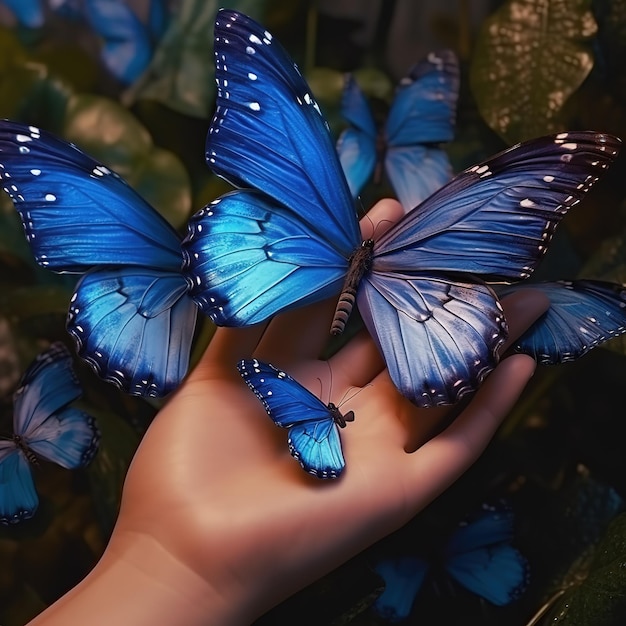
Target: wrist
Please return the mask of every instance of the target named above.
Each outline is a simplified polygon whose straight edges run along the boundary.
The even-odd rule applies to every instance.
[[[175,624],[179,626],[242,626],[250,623],[253,619],[240,614],[242,603],[217,591],[197,573],[183,563],[151,536],[143,534],[124,531],[115,533],[100,560],[87,577],[54,604],[32,621],[28,626],[109,626],[116,623],[126,626],[149,626]]]

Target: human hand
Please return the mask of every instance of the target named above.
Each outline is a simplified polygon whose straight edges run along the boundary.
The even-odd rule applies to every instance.
[[[334,303],[325,302],[278,316],[266,326],[241,329],[219,328],[198,365],[155,418],[133,459],[124,488],[121,511],[108,548],[93,572],[78,586],[32,624],[159,624],[248,624],[277,603],[406,523],[464,472],[481,453],[534,371],[534,362],[524,354],[505,358],[449,427],[438,433],[449,409],[418,409],[395,390],[373,341],[363,330],[326,362],[318,357],[328,338]],[[237,361],[254,356],[282,368],[326,402],[341,403],[342,412],[353,410],[357,418],[340,432],[347,467],[339,479],[325,482],[306,474],[288,453],[285,431],[275,427],[237,372]],[[512,339],[522,333],[548,306],[543,295],[515,294],[503,302]],[[379,220],[394,221],[402,210],[394,201],[383,201],[372,210],[363,227],[371,230]]]

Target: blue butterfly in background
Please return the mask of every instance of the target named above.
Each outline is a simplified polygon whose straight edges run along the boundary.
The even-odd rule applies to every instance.
[[[526,589],[529,581],[529,565],[527,560],[511,543],[513,538],[514,518],[512,509],[504,503],[493,505],[484,505],[478,514],[459,525],[448,541],[440,557],[441,565],[446,574],[464,588],[497,606],[504,606],[520,598]],[[374,604],[374,610],[391,622],[400,622],[409,616],[416,597],[433,568],[430,560],[414,555],[381,560],[374,568],[385,581],[385,588]]]
[[[101,377],[133,395],[160,397],[174,390],[187,372],[198,307],[188,295],[188,283],[181,273],[182,257],[179,234],[155,210],[116,174],[75,147],[38,128],[9,121],[0,121],[0,177],[22,220],[27,240],[38,264],[55,272],[83,274],[70,301],[67,329],[76,341],[78,352]]]
[[[279,312],[341,294],[332,332],[341,332],[354,300],[369,331],[381,350],[395,386],[419,407],[453,403],[474,390],[497,363],[497,352],[508,331],[498,298],[486,282],[514,282],[528,277],[543,255],[559,220],[580,200],[618,153],[619,139],[592,131],[564,133],[523,143],[461,173],[374,241],[362,241],[354,203],[326,124],[306,82],[281,45],[260,25],[238,12],[221,9],[216,19],[214,49],[218,90],[216,112],[207,137],[206,156],[209,167],[240,189],[220,197],[193,216],[183,246],[184,272],[192,286],[190,294],[216,325],[243,326],[264,321]]]
[[[543,282],[521,285],[506,289],[504,293],[511,293],[525,288],[543,291],[550,301],[550,307],[514,344],[512,349],[517,352],[528,354],[541,364],[550,365],[572,361],[582,356],[596,346],[626,332],[626,285],[605,281],[580,279],[572,281]]]
[[[456,55],[450,49],[438,52],[433,52],[414,66],[407,76],[400,81],[395,96],[385,120],[376,120],[365,96],[352,76],[347,76],[341,104],[341,113],[351,126],[342,132],[337,143],[339,158],[353,197],[357,197],[368,180],[374,175],[374,183],[381,183],[383,168],[406,213],[450,180],[453,173],[446,152],[438,145],[453,140],[459,85],[459,67]]]
[[[253,359],[240,361],[238,369],[243,379],[262,403],[267,413],[278,426],[288,429],[288,443],[290,452],[299,462],[304,470],[321,479],[337,478],[342,472],[345,466],[339,433],[339,428],[345,427],[346,423],[354,420],[354,413],[350,411],[343,415],[333,403],[326,405],[294,379],[284,372],[267,363]]]
[[[0,524],[12,524],[32,517],[38,506],[38,497],[34,486],[30,463],[37,463],[38,457],[58,464],[67,469],[79,468],[89,463],[97,451],[100,437],[94,418],[80,410],[67,406],[82,394],[82,389],[73,371],[71,353],[62,343],[56,343],[39,355],[26,371],[14,396],[13,435],[10,440],[0,439]]]

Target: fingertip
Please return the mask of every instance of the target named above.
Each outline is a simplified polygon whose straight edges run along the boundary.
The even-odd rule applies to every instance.
[[[361,231],[363,239],[367,239],[380,236],[394,224],[404,215],[404,211],[400,202],[392,198],[384,198],[377,202],[360,221]]]

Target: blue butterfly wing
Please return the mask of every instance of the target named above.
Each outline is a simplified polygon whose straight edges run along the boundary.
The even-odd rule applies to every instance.
[[[116,174],[72,145],[34,127],[5,120],[0,122],[0,177],[22,220],[27,239],[37,262],[52,271],[82,273],[96,265],[141,265],[178,272],[181,264],[180,239],[177,233],[159,214]]]
[[[409,616],[416,597],[422,586],[429,569],[429,565],[427,561],[421,558],[412,555],[382,560],[376,564],[375,571],[384,579],[385,587],[382,593],[376,600],[373,606],[376,612],[388,621],[394,623],[402,621]]]
[[[395,273],[364,276],[357,295],[358,308],[367,327],[384,357],[391,378],[399,391],[417,405],[427,407],[454,403],[477,388],[481,382],[497,363],[497,350],[506,337],[506,324],[501,307],[492,290],[486,284],[454,281],[440,275],[407,276]]]
[[[450,181],[453,175],[452,167],[445,151],[440,148],[417,145],[398,147],[388,150],[385,161],[385,167],[386,173],[398,199],[407,213]]]
[[[130,84],[140,76],[150,61],[152,53],[152,48],[149,34],[146,28],[124,0],[85,0],[85,13],[94,31],[98,34],[102,41],[101,56],[103,63],[116,78],[126,84]]]
[[[315,236],[325,239],[347,258],[360,243],[361,239],[353,200],[338,159],[330,132],[310,89],[284,48],[258,23],[235,11],[223,9],[216,14],[214,47],[217,89],[216,112],[207,136],[206,157],[209,167],[236,186],[256,188],[299,215]]]
[[[343,171],[347,180],[352,195],[355,199],[374,171],[377,159],[376,145],[377,129],[369,105],[365,96],[352,75],[346,75],[341,104],[341,114],[351,126],[342,132],[337,142],[336,148]]]
[[[523,279],[530,275],[544,253],[558,223],[570,208],[579,202],[617,155],[621,141],[609,135],[583,131],[538,138],[518,145],[464,171],[406,215],[376,242],[372,272],[423,271],[461,272],[479,275],[486,281],[510,281]]]
[[[446,571],[459,583],[470,591],[499,606],[505,605],[519,598],[528,585],[529,567],[527,560],[519,551],[510,545],[513,534],[513,512],[509,507],[499,504],[495,506],[485,507],[477,517],[459,526],[448,543],[444,558]]]
[[[32,517],[37,509],[39,501],[34,485],[31,470],[28,461],[22,452],[18,449],[13,441],[0,440],[0,524],[6,525],[13,524]]]
[[[139,267],[124,268],[93,270],[82,277],[70,304],[67,328],[76,341],[79,355],[91,365],[98,375],[133,395],[160,397],[169,393],[181,382],[187,371],[198,307],[187,294],[188,285],[181,273],[171,273]]]
[[[346,128],[341,134],[337,142],[337,150],[341,165],[348,183],[352,196],[356,198],[371,176],[375,169],[377,158],[375,142],[369,135],[356,128]]]
[[[42,0],[2,0],[1,4],[7,6],[13,13],[18,23],[29,28],[41,28],[45,22],[44,8]]]
[[[312,236],[307,224],[297,215],[259,192],[242,190],[228,194],[213,202],[190,219],[187,236],[183,243],[183,252],[186,260],[183,270],[192,286],[189,293],[203,311],[218,325],[241,326],[260,322],[280,311],[317,301],[336,294],[340,291],[348,265],[347,258],[335,250],[326,239]]]
[[[437,52],[432,52],[424,59],[415,65],[407,77],[400,82],[386,122],[386,135],[388,147],[393,147],[420,144],[431,144],[452,141],[454,134],[456,112],[459,90],[459,65],[456,55],[450,49]]]
[[[528,288],[543,291],[550,300],[550,309],[517,340],[513,347],[514,351],[529,354],[541,364],[555,364],[575,360],[596,346],[614,337],[626,332],[626,287],[620,284],[593,280],[577,280],[569,282],[563,281],[530,284],[513,288],[507,291]]]
[[[94,419],[82,411],[66,406],[81,395],[82,389],[73,370],[71,354],[63,344],[55,343],[46,351],[38,356],[31,367],[25,372],[20,385],[14,396],[14,432],[21,437],[26,445],[37,454],[66,468],[74,468],[88,463],[97,451],[100,435]]]
[[[262,403],[267,413],[278,426],[289,429],[289,447],[292,454],[306,471],[320,478],[336,478],[341,474],[345,465],[338,429],[327,406],[305,388],[283,371],[277,369],[270,364],[254,359],[240,361],[238,365],[239,372],[246,383]]]
[[[37,429],[51,415],[75,400],[82,395],[82,388],[73,370],[71,353],[63,343],[56,342],[35,358],[24,373],[13,398],[14,413],[13,418],[13,426],[15,434],[23,436]]]

